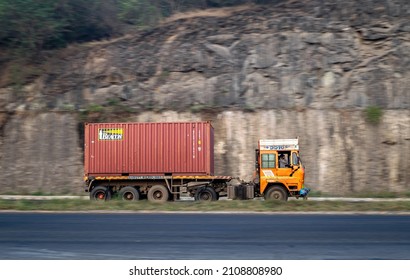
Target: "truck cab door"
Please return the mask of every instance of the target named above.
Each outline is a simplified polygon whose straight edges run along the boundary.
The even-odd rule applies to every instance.
[[[298,153],[294,151],[290,152],[283,152],[282,154],[285,154],[286,163],[285,167],[279,167],[276,172],[282,182],[288,187],[290,191],[300,189],[302,184],[300,178],[301,169],[300,168],[300,161],[298,155]],[[279,151],[279,156],[281,153]]]

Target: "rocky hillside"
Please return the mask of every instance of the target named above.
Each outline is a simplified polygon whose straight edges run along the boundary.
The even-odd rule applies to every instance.
[[[238,176],[247,180],[252,179],[254,152],[258,138],[282,138],[299,137],[307,176],[305,184],[315,190],[335,194],[350,194],[354,192],[409,192],[410,181],[410,2],[403,0],[330,1],[325,0],[295,1],[276,1],[264,6],[246,6],[185,14],[154,29],[108,41],[69,47],[54,55],[44,63],[42,75],[20,89],[4,86],[0,91],[0,193],[78,193],[82,191],[82,124],[86,121],[168,121],[211,120],[215,128],[215,154],[217,174]]]

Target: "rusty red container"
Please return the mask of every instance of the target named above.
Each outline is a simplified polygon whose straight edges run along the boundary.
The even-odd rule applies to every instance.
[[[210,122],[169,122],[167,123],[85,123],[85,157],[84,168],[85,176],[117,176],[160,175],[214,175],[214,135],[213,128]]]

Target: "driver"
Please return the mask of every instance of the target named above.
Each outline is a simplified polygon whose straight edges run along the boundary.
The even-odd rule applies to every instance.
[[[285,159],[285,155],[283,154],[282,153],[279,157],[279,168],[286,168],[286,167],[288,164],[287,160]]]

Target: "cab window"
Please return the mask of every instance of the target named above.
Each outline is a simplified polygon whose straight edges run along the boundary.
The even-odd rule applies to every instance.
[[[275,161],[276,157],[275,154],[262,154],[262,168],[275,168],[276,164]]]
[[[299,159],[296,153],[292,153],[292,164],[295,165],[299,165]]]

